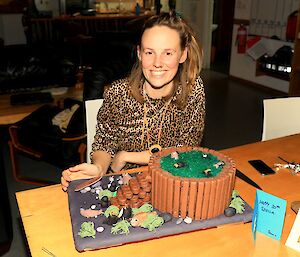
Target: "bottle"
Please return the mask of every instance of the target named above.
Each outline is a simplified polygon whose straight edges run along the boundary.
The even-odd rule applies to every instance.
[[[139,16],[140,14],[141,8],[138,2],[137,1],[135,8],[135,12],[136,16]]]

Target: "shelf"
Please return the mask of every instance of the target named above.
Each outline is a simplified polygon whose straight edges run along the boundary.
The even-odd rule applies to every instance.
[[[268,70],[264,68],[262,68],[261,64],[258,60],[256,63],[256,76],[263,76],[263,75],[272,77],[283,80],[288,81],[290,81],[290,75],[291,73],[284,72],[280,72],[275,70]],[[276,69],[277,67],[273,68]]]

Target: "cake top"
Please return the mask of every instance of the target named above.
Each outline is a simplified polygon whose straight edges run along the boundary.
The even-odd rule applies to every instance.
[[[217,157],[210,153],[206,153],[198,150],[191,150],[193,151],[179,152],[174,152],[166,156],[161,157],[160,164],[162,169],[170,173],[174,176],[177,176],[189,178],[200,178],[215,177],[221,172],[224,165],[224,162],[218,159]]]

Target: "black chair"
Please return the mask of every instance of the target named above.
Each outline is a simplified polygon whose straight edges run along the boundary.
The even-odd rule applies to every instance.
[[[11,244],[13,237],[12,221],[10,204],[9,200],[8,189],[6,179],[6,175],[4,166],[3,153],[3,142],[0,142],[0,204],[1,202],[0,212],[0,255],[2,255],[8,252],[11,246]]]
[[[51,104],[45,104],[34,112],[17,123],[9,126],[9,134],[10,138],[8,143],[9,145],[13,176],[16,181],[26,183],[38,185],[49,185],[54,183],[53,181],[32,177],[27,174],[22,174],[20,168],[18,155],[21,154],[38,161],[44,161],[62,169],[66,168],[85,161],[86,139],[85,125],[84,122],[82,102],[72,99],[64,99],[64,108],[62,109],[58,106]],[[69,108],[74,104],[81,105],[72,116],[66,131],[65,133],[60,130],[59,127],[52,124],[52,118],[65,108]],[[40,173],[44,173],[42,169]]]

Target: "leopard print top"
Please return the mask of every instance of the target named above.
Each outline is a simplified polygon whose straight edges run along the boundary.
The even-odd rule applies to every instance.
[[[130,88],[127,79],[123,79],[113,82],[105,92],[103,104],[98,113],[97,120],[96,134],[92,146],[91,158],[93,153],[98,150],[108,151],[113,157],[119,150],[128,151],[141,151],[148,150],[150,146],[157,143],[157,129],[153,131],[150,140],[144,132],[144,140],[142,140],[144,121],[144,104],[139,103],[136,99],[131,96],[129,92]],[[199,77],[194,84],[192,92],[189,97],[185,110],[180,110],[172,101],[166,111],[162,122],[155,118],[155,112],[159,112],[165,105],[165,100],[161,99],[153,99],[148,97],[151,108],[147,113],[148,124],[153,128],[161,127],[161,136],[159,144],[162,147],[180,146],[184,145],[189,146],[199,146],[203,135],[205,112],[205,95],[202,81]]]

